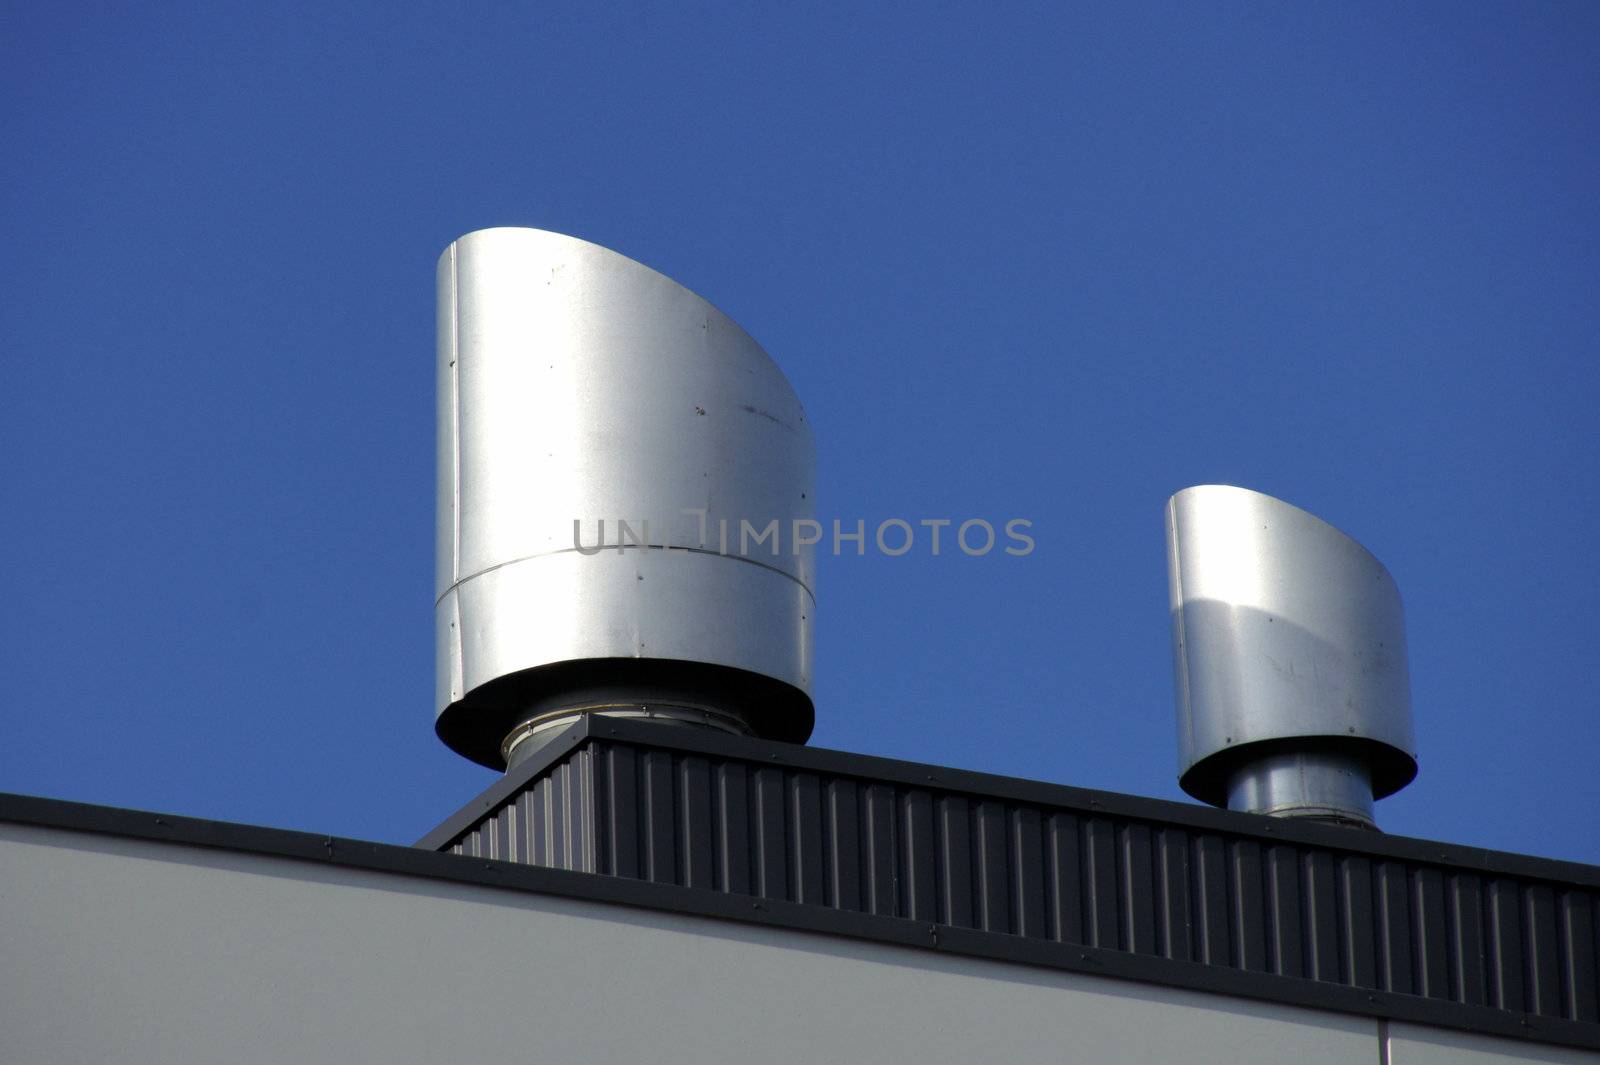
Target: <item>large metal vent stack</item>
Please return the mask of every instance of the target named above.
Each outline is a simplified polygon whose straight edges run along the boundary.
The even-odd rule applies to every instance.
[[[1267,495],[1236,487],[1207,485],[1185,489],[1168,500],[1166,515],[1180,754],[1180,786],[1202,802],[1232,809],[1374,827],[1373,802],[1406,786],[1417,774],[1401,599],[1395,583],[1383,565],[1354,540],[1311,514]]]
[[[531,229],[501,228],[469,233],[447,248],[438,265],[437,733],[450,748],[496,769],[517,762],[557,728],[584,713],[647,716],[797,742],[810,736],[815,445],[800,402],[777,366],[740,327],[696,294],[629,258],[573,237]]]

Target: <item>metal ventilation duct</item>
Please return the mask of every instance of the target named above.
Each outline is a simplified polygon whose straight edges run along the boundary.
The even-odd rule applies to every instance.
[[[797,742],[809,737],[814,561],[804,524],[814,518],[814,443],[800,402],[777,366],[739,326],[689,289],[618,253],[572,237],[532,229],[500,228],[469,233],[447,248],[438,265],[437,722],[440,739],[473,761],[499,768],[527,754],[549,730],[587,712],[658,717]],[[745,548],[740,535],[745,523],[759,534],[774,521],[779,536]]]
[[[1347,535],[1303,510],[1261,493],[1230,486],[1197,486],[1180,491],[1167,502],[1166,517],[1182,786],[1193,797],[1213,805],[1281,816],[1309,817],[1373,827],[1372,802],[1404,787],[1417,774],[1401,599],[1394,581],[1380,562]]]

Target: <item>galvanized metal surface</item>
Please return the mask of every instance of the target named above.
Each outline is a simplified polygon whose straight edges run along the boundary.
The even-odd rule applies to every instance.
[[[1039,793],[1072,791],[1019,781],[979,790],[918,781],[965,776],[949,771],[782,745],[731,744],[703,733],[619,724],[576,739],[523,782],[505,781],[420,845],[476,857],[521,862],[1118,951],[1181,963],[1435,999],[1475,1008],[1600,1023],[1600,883],[1575,883],[1503,871],[1513,856],[1483,854],[1476,864],[1427,859],[1445,847],[1355,830],[1300,825],[1097,793],[1071,802],[1041,801]],[[1172,819],[1144,812],[1170,807]]]
[[[1297,773],[1274,771],[1235,790],[1235,799],[1268,797],[1280,812],[1315,812],[1331,798],[1352,790],[1347,764],[1352,758],[1365,766],[1376,798],[1393,793],[1414,778],[1416,767],[1402,603],[1396,584],[1381,563],[1355,541],[1322,520],[1281,500],[1242,488],[1210,485],[1186,489],[1171,497],[1166,512],[1182,788],[1198,799],[1216,805],[1228,804],[1230,782],[1253,762],[1289,751],[1342,755],[1341,765],[1321,781],[1315,766],[1302,765]],[[1356,820],[1371,818],[1370,799],[1357,795],[1357,802],[1341,815]],[[1297,781],[1306,784],[1304,795],[1289,794]]]
[[[583,714],[592,713],[611,718],[635,718],[690,727],[711,728],[737,735],[746,735],[749,731],[743,719],[726,714],[709,707],[691,707],[662,704],[635,705],[631,704],[597,703],[549,713],[534,717],[517,726],[502,743],[502,753],[508,770],[514,768],[543,748],[544,744]]]
[[[1352,751],[1284,750],[1265,754],[1238,767],[1228,778],[1227,809],[1278,816],[1301,816],[1374,828],[1371,772],[1364,758]]]
[[[815,550],[793,532],[814,516],[814,443],[801,403],[775,364],[736,323],[684,287],[633,260],[582,240],[537,230],[506,228],[469,233],[448,247],[438,266],[437,708],[440,735],[468,757],[498,767],[501,742],[523,708],[546,713],[568,679],[559,668],[574,663],[625,663],[608,674],[652,696],[647,662],[689,663],[726,672],[725,683],[689,686],[733,689],[749,680],[763,697],[750,725],[758,734],[803,740],[809,729]],[[779,543],[741,540],[746,523],[759,535],[776,521]]]

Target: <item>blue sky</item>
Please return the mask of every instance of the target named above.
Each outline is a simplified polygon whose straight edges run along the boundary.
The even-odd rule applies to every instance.
[[[822,517],[1031,519],[1038,547],[1030,557],[828,557],[819,570],[816,745],[1178,799],[1161,511],[1168,494],[1193,483],[1236,483],[1284,497],[1345,529],[1387,563],[1405,595],[1421,776],[1377,811],[1387,831],[1600,863],[1596,520],[1600,517],[1600,6],[1570,4],[710,5],[63,5],[9,4],[0,46],[0,172],[3,491],[0,549],[7,563],[0,789],[409,843],[495,779],[432,737],[433,266],[450,239],[486,225],[536,225],[606,244],[687,284],[741,322],[786,370],[816,427]]]

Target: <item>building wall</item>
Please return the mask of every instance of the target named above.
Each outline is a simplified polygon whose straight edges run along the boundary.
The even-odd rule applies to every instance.
[[[1598,1061],[1598,1055],[1290,1007],[773,928],[250,854],[0,823],[0,1061],[161,1063],[533,1061],[782,1062],[1166,1061],[1316,1065]]]
[[[1379,1059],[1382,1065],[1509,1065],[1527,1062],[1576,1064],[1600,1060],[1600,1056],[1577,1049],[1532,1046],[1513,1040],[1419,1026],[1389,1021],[1384,1032],[1387,1057]]]

